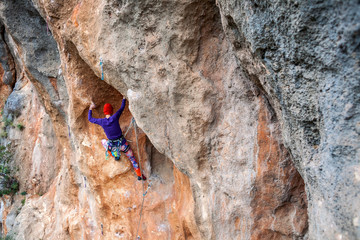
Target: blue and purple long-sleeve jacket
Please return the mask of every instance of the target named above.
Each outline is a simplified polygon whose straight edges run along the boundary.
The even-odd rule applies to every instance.
[[[125,107],[126,103],[126,99],[122,99],[122,104],[119,110],[114,114],[108,118],[100,118],[100,119],[92,117],[92,110],[89,110],[88,115],[88,120],[92,123],[98,124],[99,125],[103,128],[106,135],[109,140],[114,140],[119,139],[122,135],[122,133],[119,122],[120,115],[121,115]]]

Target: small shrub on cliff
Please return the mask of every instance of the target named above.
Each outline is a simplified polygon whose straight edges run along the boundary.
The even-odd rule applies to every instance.
[[[18,191],[19,189],[19,183],[14,177],[14,172],[11,167],[11,162],[13,155],[9,150],[10,148],[11,147],[7,146],[0,145],[0,198],[4,195],[12,195]]]
[[[6,166],[0,165],[0,172],[5,174],[9,174],[10,172],[9,168]]]
[[[2,121],[4,121],[5,127],[12,126],[13,126],[13,122],[12,119],[8,118],[6,118]]]
[[[3,175],[5,174],[0,174],[1,175],[0,182],[1,188],[0,193],[0,197],[2,197],[4,195],[12,195],[16,193],[19,189],[19,185],[18,181],[14,178],[9,176]]]
[[[6,238],[0,237],[0,240],[14,240],[14,238],[9,235],[5,237]]]
[[[3,130],[0,135],[1,138],[7,138],[8,134],[5,130]]]
[[[3,172],[7,166],[8,164],[12,159],[13,154],[9,151],[10,146],[8,145],[9,146],[0,145],[0,171]]]
[[[18,125],[17,123],[17,128],[21,131],[25,128],[24,125],[23,126],[20,122]]]
[[[12,191],[17,192],[19,189],[19,182],[17,181],[12,181],[10,188]]]

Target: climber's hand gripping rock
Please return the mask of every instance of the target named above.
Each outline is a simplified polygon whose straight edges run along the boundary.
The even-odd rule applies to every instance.
[[[96,108],[96,106],[92,101],[91,104],[89,108],[90,110],[94,110],[92,109]]]

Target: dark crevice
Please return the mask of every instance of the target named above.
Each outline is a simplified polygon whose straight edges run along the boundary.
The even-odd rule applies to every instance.
[[[232,16],[228,15],[225,17],[227,21],[227,27],[231,30],[232,36],[228,36],[231,41],[233,46],[236,49],[234,50],[238,50],[244,47],[245,39],[242,33],[236,24]]]
[[[149,177],[154,178],[152,179],[157,179],[163,184],[169,184],[173,182],[174,182],[174,178],[173,173],[174,164],[163,154],[162,154],[155,148],[147,137],[146,138],[146,148],[147,156],[149,160],[150,164],[150,173]]]
[[[17,73],[16,71],[14,58],[12,55],[5,36],[6,32],[5,26],[0,22],[0,33],[1,39],[4,44],[5,48],[5,53],[8,59],[7,60],[2,57],[0,59],[0,63],[4,66],[6,66],[7,65],[9,69],[7,70],[10,71],[12,74],[12,81],[8,83],[4,83],[10,86],[13,89],[15,85],[17,78]]]

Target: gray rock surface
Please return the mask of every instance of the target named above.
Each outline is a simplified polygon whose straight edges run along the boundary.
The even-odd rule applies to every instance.
[[[9,96],[7,99],[4,109],[3,115],[5,118],[9,118],[14,119],[15,117],[19,117],[22,112],[22,111],[26,104],[25,98],[24,94],[20,91],[13,91]]]
[[[355,129],[360,119],[359,103],[360,99],[359,62],[360,24],[360,5],[358,1],[240,1],[232,1],[218,0],[223,18],[223,25],[241,64],[251,79],[261,85],[268,96],[270,96],[271,102],[282,122],[284,142],[290,149],[297,167],[305,181],[309,203],[310,231],[310,239],[360,239],[359,216],[360,203],[359,196],[360,184],[358,174],[360,161],[359,136]],[[252,56],[254,62],[261,62],[261,67],[257,68],[243,56]]]
[[[2,1],[0,4],[0,20],[6,28],[5,40],[8,45],[18,67],[17,72],[20,73],[23,69],[37,89],[49,112],[60,111],[64,117],[63,109],[55,104],[58,100],[63,101],[63,106],[66,106],[67,96],[66,87],[62,75],[58,73],[61,66],[59,54],[56,43],[51,35],[47,33],[45,20],[39,14],[31,1],[23,0],[18,0],[14,1]],[[51,79],[56,79],[52,83]]]

